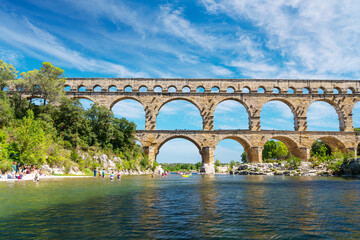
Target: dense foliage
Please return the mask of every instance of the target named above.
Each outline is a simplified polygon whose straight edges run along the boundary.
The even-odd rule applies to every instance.
[[[136,126],[133,122],[129,122],[125,119],[116,119],[110,110],[95,103],[90,109],[84,110],[78,100],[72,100],[65,97],[63,87],[65,80],[62,70],[48,63],[43,63],[42,67],[28,72],[21,73],[19,79],[16,70],[13,66],[0,61],[0,85],[2,86],[0,94],[0,170],[9,170],[12,162],[39,166],[45,164],[69,167],[74,164],[81,168],[101,167],[101,163],[92,157],[105,153],[110,156],[118,156],[123,160],[116,166],[120,169],[145,169],[149,167],[150,163],[148,159],[144,154],[141,147],[135,144],[134,137]],[[42,104],[34,104],[33,98],[43,99]],[[8,91],[8,86],[15,87],[15,91]],[[88,158],[80,157],[85,154]]]
[[[165,171],[176,172],[182,171],[183,172],[195,171],[199,171],[203,163],[199,162],[195,164],[187,163],[162,163],[161,165],[162,167]]]
[[[262,155],[263,161],[266,162],[274,160],[283,160],[290,156],[287,148],[285,144],[280,141],[278,141],[270,140],[265,143]]]

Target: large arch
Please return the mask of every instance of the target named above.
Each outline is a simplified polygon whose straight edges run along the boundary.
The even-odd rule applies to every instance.
[[[192,101],[188,99],[184,98],[175,98],[167,101],[162,104],[158,111],[156,118],[156,129],[161,130],[191,129],[192,130],[203,130],[204,120],[199,107]],[[186,106],[187,103],[190,106]]]
[[[160,143],[157,147],[155,151],[155,161],[162,162],[182,163],[188,162],[189,163],[203,162],[203,157],[202,157],[200,144],[195,140],[187,136],[178,135],[167,138]],[[184,148],[189,151],[184,152]],[[184,147],[178,147],[182,145]]]
[[[345,146],[343,142],[339,139],[333,136],[325,136],[317,139],[315,140],[320,140],[327,144],[331,149],[333,152],[336,148],[337,149],[343,152],[348,152],[348,151]],[[311,146],[310,147],[311,149]]]
[[[291,129],[280,129],[272,128],[270,129],[281,130],[298,130],[298,119],[295,107],[288,101],[284,99],[280,98],[269,99],[261,108],[260,117],[260,123],[261,129],[263,128],[262,119],[262,114],[264,114],[264,112],[263,110],[266,104],[273,104],[277,102],[279,102],[286,105],[290,110],[292,114],[293,120],[292,119],[293,125],[292,123],[293,128]],[[283,118],[289,118],[289,116],[284,115]],[[286,111],[284,108],[283,111]]]
[[[136,125],[136,129],[139,130],[144,130],[145,128],[145,123],[146,115],[145,110],[143,105],[138,99],[130,97],[124,97],[118,99],[111,104],[110,109],[113,112],[114,116],[119,118],[123,117],[130,121],[134,122]]]
[[[232,140],[238,143],[242,146],[243,150],[245,153],[247,158],[249,158],[251,157],[250,144],[244,139],[240,137],[236,136],[227,136],[225,137],[218,140],[220,141],[216,142],[215,148],[215,152],[213,153],[216,153],[217,148],[220,143],[224,140]],[[250,161],[251,161],[251,159],[247,159]]]
[[[319,130],[317,130],[322,128],[318,125],[318,129],[314,129],[312,129],[312,125],[312,121],[315,121],[315,120],[319,121],[319,119],[316,119],[316,114],[314,120],[311,118],[311,114],[314,114],[311,111],[315,104],[315,108],[318,107],[319,109],[322,107],[316,105],[319,105],[316,103],[326,103],[332,107],[334,109],[338,119],[338,126],[337,130],[333,130],[337,127],[331,125],[331,131],[344,131],[345,126],[344,117],[344,116],[341,110],[338,105],[334,102],[330,100],[326,99],[322,99],[318,100],[314,100],[309,106],[306,113],[308,122],[308,129],[310,130],[314,130],[319,131]],[[329,124],[329,118],[330,119],[335,121],[335,119],[331,119],[333,117],[329,115],[330,112],[331,115],[331,111],[329,108],[327,111],[323,111],[321,117],[322,118],[329,117],[326,121],[327,124]],[[326,123],[324,123],[319,122],[319,125],[324,125]],[[320,130],[321,131],[329,131],[326,129],[324,130]],[[322,108],[326,107],[326,105],[323,105]],[[317,110],[317,112],[320,112],[320,110]],[[323,114],[328,114],[328,115],[327,116]],[[315,125],[316,128],[316,122],[314,125]],[[309,112],[311,113],[310,115]]]
[[[276,135],[278,136],[272,136],[262,143],[264,144],[272,139],[280,141],[285,144],[290,154],[291,155],[299,158],[303,160],[301,161],[307,161],[307,157],[306,152],[301,151],[300,147],[299,149],[299,144],[291,138],[286,136]]]
[[[224,99],[216,105],[214,113],[213,123],[214,121],[214,129],[220,130],[221,129],[249,129],[249,122],[250,120],[249,115],[250,117],[249,111],[246,106],[240,100],[236,99]]]
[[[353,120],[353,128],[356,129],[354,128],[360,129],[360,101],[357,101],[354,105],[353,110],[352,108]]]
[[[248,115],[248,129],[250,129],[251,117],[250,110],[248,106],[245,102],[240,99],[239,99],[232,97],[228,97],[230,98],[225,98],[218,102],[215,107],[215,112],[216,110],[216,109],[219,105],[220,104],[226,101],[235,101],[241,104],[245,109]]]

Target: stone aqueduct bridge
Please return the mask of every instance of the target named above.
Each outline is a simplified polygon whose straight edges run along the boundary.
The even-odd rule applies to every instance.
[[[286,80],[256,79],[129,79],[107,78],[68,78],[66,82],[67,96],[71,98],[85,98],[111,109],[118,102],[125,99],[132,99],[141,103],[145,111],[145,130],[136,130],[136,137],[142,144],[145,151],[151,160],[155,160],[159,150],[164,143],[175,138],[186,138],[197,146],[202,157],[203,171],[213,172],[214,150],[218,142],[224,139],[232,139],[238,141],[244,148],[249,162],[261,162],[263,146],[270,139],[277,139],[283,142],[288,148],[291,154],[300,158],[304,161],[309,161],[311,145],[318,139],[326,143],[333,149],[337,148],[343,151],[352,151],[356,154],[357,146],[360,140],[360,133],[355,133],[353,127],[352,110],[356,102],[360,100],[360,81],[342,80]],[[156,119],[160,109],[165,104],[174,100],[185,100],[195,105],[199,110],[203,120],[203,130],[196,131],[186,130],[156,130]],[[239,102],[246,108],[249,118],[249,130],[213,130],[213,117],[216,106],[226,100],[234,100]],[[280,101],[288,105],[294,116],[294,131],[278,131],[260,130],[260,114],[263,104],[274,100]],[[307,131],[307,112],[309,105],[316,101],[322,101],[331,104],[337,112],[339,121],[340,131]],[[139,88],[146,88],[148,92],[140,92]],[[259,86],[263,89],[264,93],[258,93]],[[101,86],[101,91],[93,91],[97,88]],[[203,88],[204,92],[198,92],[199,88]],[[87,90],[79,92],[79,88]],[[182,91],[187,88],[187,92]]]

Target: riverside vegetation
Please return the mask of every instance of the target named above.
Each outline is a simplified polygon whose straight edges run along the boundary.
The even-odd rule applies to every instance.
[[[136,128],[135,124],[124,119],[117,119],[110,110],[95,103],[88,110],[84,110],[79,101],[66,98],[63,88],[65,81],[64,71],[50,63],[44,62],[41,68],[22,73],[18,76],[18,71],[11,65],[0,60],[0,170],[4,171],[11,170],[11,162],[18,162],[22,165],[33,165],[38,167],[45,165],[52,167],[65,169],[66,174],[73,168],[78,169],[86,173],[90,173],[91,169],[104,167],[100,157],[106,153],[107,158],[112,159],[117,169],[122,170],[145,170],[153,167],[139,145],[135,144],[134,136]],[[9,91],[8,86],[14,86],[17,91]],[[36,98],[43,101],[34,100]]]

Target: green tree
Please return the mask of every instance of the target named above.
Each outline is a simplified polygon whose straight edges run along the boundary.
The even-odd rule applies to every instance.
[[[241,159],[242,163],[246,163],[247,162],[247,158],[245,150],[241,155]]]
[[[276,158],[279,160],[285,159],[289,154],[289,152],[286,146],[283,142],[279,141],[277,142],[276,143],[276,150],[275,155],[276,153]]]
[[[265,143],[262,155],[263,160],[270,159],[274,159],[276,158],[276,154],[277,146],[275,141],[274,140],[270,140]]]
[[[16,79],[17,77],[18,71],[14,68],[12,64],[8,64],[6,63],[2,60],[0,60],[0,84],[1,90],[0,88],[1,92],[5,86],[8,85],[8,81],[11,80]]]
[[[220,166],[221,164],[219,160],[216,160],[215,162],[215,166]]]
[[[316,140],[312,145],[310,155],[313,156],[320,156],[318,157],[330,156],[331,154],[331,149],[327,144],[322,141],[318,140]]]
[[[15,131],[15,139],[14,139],[17,144],[17,148],[19,152],[20,162],[30,164],[39,164],[45,162],[45,157],[47,148],[50,144],[48,136],[46,136],[44,131],[41,126],[40,122],[34,119],[34,114],[30,109],[25,117],[20,121],[18,126]]]

